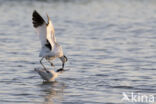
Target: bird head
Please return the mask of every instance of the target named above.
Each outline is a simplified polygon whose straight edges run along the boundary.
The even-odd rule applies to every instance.
[[[58,69],[57,68],[56,73],[58,73],[60,74],[64,72],[64,69],[62,68]]]

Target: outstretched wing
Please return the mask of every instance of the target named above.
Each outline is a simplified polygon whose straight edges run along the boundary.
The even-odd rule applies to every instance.
[[[54,27],[51,20],[50,19],[48,15],[47,14],[48,19],[47,30],[47,38],[50,43],[52,47],[54,47],[56,40],[55,36],[55,32]]]
[[[52,45],[51,47],[49,40],[47,38],[47,25],[45,21],[44,20],[36,10],[35,9],[32,15],[32,19],[33,23],[32,21],[34,28],[35,28],[37,33],[39,36],[41,43],[42,48],[45,47],[46,47],[51,50],[52,49]]]

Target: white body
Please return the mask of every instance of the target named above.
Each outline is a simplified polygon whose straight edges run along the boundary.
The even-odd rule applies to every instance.
[[[49,18],[48,16],[48,25],[45,21],[41,26],[39,26],[35,28],[37,33],[39,36],[41,43],[41,49],[39,55],[39,57],[44,57],[49,60],[53,60],[58,57],[62,57],[63,56],[63,52],[62,48],[56,41],[54,27],[52,24],[52,22]],[[51,50],[44,45],[47,44],[47,40],[48,40],[51,46]]]
[[[49,72],[47,72],[42,68],[35,68],[35,71],[38,72],[38,73],[41,77],[42,79],[48,82],[52,82],[56,80],[54,79],[57,78],[59,74],[59,73],[52,70],[49,70]]]
[[[39,36],[41,43],[41,49],[39,55],[39,57],[43,57],[42,58],[40,61],[41,65],[46,69],[44,65],[43,66],[42,61],[44,58],[49,61],[51,65],[54,66],[54,64],[49,60],[54,60],[55,58],[59,58],[62,62],[62,68],[64,68],[64,63],[67,62],[68,59],[67,58],[63,53],[63,51],[61,45],[60,45],[56,42],[55,33],[54,27],[51,20],[50,19],[48,15],[47,14],[48,20],[47,24],[39,14],[36,10],[33,12],[32,18],[32,22],[34,27],[36,31]]]

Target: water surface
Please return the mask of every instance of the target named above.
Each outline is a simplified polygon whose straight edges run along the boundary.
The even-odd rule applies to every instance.
[[[151,95],[155,95],[156,91],[156,72],[155,74],[156,66],[156,28],[156,2],[153,0],[96,0],[54,0],[50,1],[46,0],[45,1],[39,0],[17,1],[19,0],[11,1],[4,1],[0,0],[0,59],[0,100],[1,104],[116,104],[129,103],[127,102],[122,102],[122,92],[131,93],[131,92]],[[35,8],[46,20],[46,13],[48,13],[53,22],[55,29],[57,41],[62,45],[65,53],[69,60],[65,67],[71,70],[64,73],[59,77],[55,83],[42,83],[42,81],[38,74],[34,72],[34,67],[42,67],[39,63],[40,58],[38,56],[40,49],[40,43],[32,25],[32,13]],[[54,62],[56,66],[55,69],[59,68],[61,64],[59,58]],[[51,67],[45,61],[45,62],[50,69]],[[138,104],[146,104],[141,102]]]

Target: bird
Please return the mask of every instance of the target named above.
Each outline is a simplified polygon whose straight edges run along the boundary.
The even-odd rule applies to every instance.
[[[47,13],[48,22],[46,23],[44,19],[41,16],[35,9],[32,14],[32,21],[33,27],[34,27],[36,31],[39,36],[39,37],[41,44],[41,51],[40,49],[39,57],[41,57],[40,63],[47,72],[48,72],[48,71],[42,62],[43,59],[45,59],[52,65],[50,66],[54,66],[54,64],[50,61],[57,59],[55,58],[59,58],[61,60],[62,64],[62,69],[64,69],[65,64],[68,60],[68,58],[64,55],[62,47],[59,43],[56,42],[55,33],[54,27],[51,20],[50,19],[50,18]]]
[[[57,77],[61,74],[63,73],[64,69],[61,68],[56,71],[52,70],[48,70],[48,72],[41,68],[35,68],[34,70],[38,73],[43,80],[47,82],[54,82]]]

